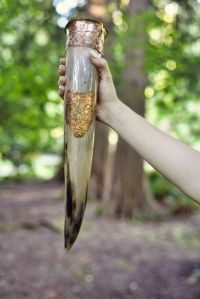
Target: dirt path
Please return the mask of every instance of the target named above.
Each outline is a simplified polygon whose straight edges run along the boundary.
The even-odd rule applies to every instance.
[[[0,185],[0,298],[9,299],[81,299],[200,299],[200,218],[198,214],[189,218],[177,221],[171,220],[158,223],[124,222],[103,217],[99,218],[94,216],[95,204],[88,204],[82,228],[77,241],[69,254],[63,250],[63,224],[64,202],[60,199],[62,195],[62,190],[60,186],[52,183],[33,183],[20,185]]]

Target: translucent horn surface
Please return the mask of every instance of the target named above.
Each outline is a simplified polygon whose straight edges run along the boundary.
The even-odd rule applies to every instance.
[[[65,227],[64,231],[65,241],[65,247],[68,251],[75,241],[80,229],[87,201],[88,187],[90,177],[94,142],[95,120],[95,112],[98,84],[98,74],[96,69],[90,59],[91,48],[98,53],[102,54],[104,38],[106,34],[106,30],[102,24],[89,20],[79,20],[70,21],[66,28],[66,35],[67,39],[66,48],[66,84],[64,100],[64,161],[65,184]]]

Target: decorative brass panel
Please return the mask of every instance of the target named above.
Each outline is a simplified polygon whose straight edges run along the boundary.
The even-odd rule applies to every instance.
[[[72,131],[75,137],[83,137],[88,130],[90,125],[92,122],[94,118],[95,114],[95,93],[93,92],[85,92],[87,93],[75,92],[67,91],[66,98],[66,120]]]
[[[86,19],[77,19],[69,22],[66,27],[66,36],[67,34],[66,49],[70,46],[82,46],[89,47],[95,49],[100,53],[103,55],[103,50],[104,40],[107,34],[107,31],[103,24],[92,20]]]

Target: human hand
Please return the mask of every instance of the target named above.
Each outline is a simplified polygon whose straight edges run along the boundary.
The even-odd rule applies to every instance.
[[[111,73],[107,62],[106,59],[101,57],[93,51],[91,51],[91,62],[97,67],[99,75],[99,86],[97,98],[97,103],[96,112],[97,120],[107,123],[107,119],[108,119],[110,113],[112,113],[112,109],[113,105],[116,105],[119,101],[116,92]],[[66,67],[66,62],[65,58],[61,58],[60,61],[60,65],[59,70],[60,78],[58,82],[59,88],[59,94],[63,100],[64,96],[66,81],[65,77]]]

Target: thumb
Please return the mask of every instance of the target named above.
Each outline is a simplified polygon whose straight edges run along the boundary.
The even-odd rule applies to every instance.
[[[99,72],[101,79],[104,80],[109,81],[107,80],[112,80],[112,78],[107,61],[106,59],[101,57],[100,55],[93,51],[92,50],[90,55],[92,63],[96,66]]]

